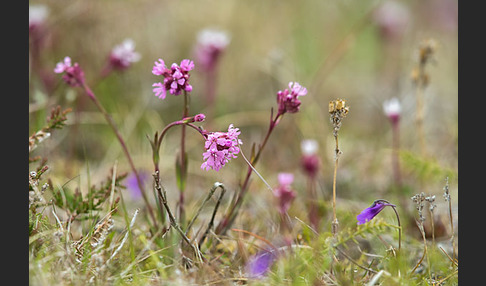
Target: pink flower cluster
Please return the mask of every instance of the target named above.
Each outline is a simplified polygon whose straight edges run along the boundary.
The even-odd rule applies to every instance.
[[[163,82],[154,83],[152,86],[154,87],[153,91],[157,97],[164,99],[166,96],[167,89],[171,94],[176,95],[180,95],[184,91],[188,92],[192,91],[192,87],[188,81],[190,76],[188,72],[194,69],[194,62],[187,59],[182,60],[180,66],[175,63],[173,63],[170,69],[166,67],[164,61],[159,58],[159,62],[155,62],[152,72],[155,75],[162,75],[164,78]]]
[[[273,193],[274,191],[274,195],[278,200],[278,209],[281,214],[285,214],[288,210],[292,201],[293,201],[296,195],[295,190],[294,192],[290,186],[294,179],[293,174],[289,173],[279,173],[278,176],[279,186],[273,189]]]
[[[294,113],[298,112],[301,102],[298,98],[299,96],[303,96],[307,94],[307,89],[296,82],[289,82],[289,89],[285,89],[284,91],[278,91],[277,96],[278,107],[279,107],[278,113],[283,114],[287,112],[290,113]]]
[[[240,153],[240,149],[237,144],[242,144],[242,141],[237,137],[241,133],[238,128],[234,128],[233,124],[230,124],[228,128],[228,132],[212,132],[207,134],[205,145],[206,152],[203,155],[203,160],[206,161],[202,163],[201,168],[206,170],[212,169],[218,171],[230,160],[237,157],[236,154]]]
[[[64,81],[72,87],[81,86],[84,84],[85,79],[83,70],[79,67],[78,63],[74,63],[74,65],[72,65],[70,57],[66,56],[63,62],[58,62],[54,70],[55,73],[64,73],[63,77],[62,77]]]

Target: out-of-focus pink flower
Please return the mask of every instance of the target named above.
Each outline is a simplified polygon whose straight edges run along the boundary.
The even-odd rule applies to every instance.
[[[278,112],[279,114],[290,113],[295,113],[299,111],[300,106],[301,102],[298,98],[299,96],[303,96],[307,94],[307,89],[296,82],[289,82],[289,89],[285,89],[284,91],[278,91],[277,94]]]
[[[44,25],[49,11],[47,6],[39,4],[40,5],[30,5],[29,8],[29,33],[31,33],[35,30]]]
[[[313,178],[317,175],[319,168],[320,164],[320,160],[318,154],[317,156],[318,146],[317,141],[311,139],[301,140],[301,148],[302,154],[301,161],[301,165],[304,171],[309,177]]]
[[[194,62],[187,59],[182,60],[180,66],[175,63],[173,63],[170,69],[165,66],[165,62],[160,58],[154,65],[152,71],[153,75],[160,75],[164,77],[163,82],[154,83],[152,86],[155,87],[153,91],[158,98],[165,99],[167,89],[172,95],[180,95],[184,91],[188,92],[192,91],[192,87],[188,81],[190,76],[189,72],[194,68]]]
[[[59,74],[64,73],[63,77],[62,77],[64,81],[72,87],[81,86],[84,84],[85,80],[83,71],[78,64],[79,63],[74,63],[74,65],[72,65],[71,58],[67,56],[66,56],[62,62],[57,63],[54,72]]]
[[[131,39],[125,39],[121,44],[114,47],[111,52],[109,56],[109,64],[115,69],[119,70],[123,70],[131,66],[132,63],[139,61],[141,57],[140,54],[134,51],[135,47],[135,42]]]
[[[206,152],[203,153],[203,159],[206,161],[202,163],[201,168],[207,170],[212,169],[218,172],[230,159],[238,157],[236,156],[240,151],[240,147],[239,149],[238,144],[242,144],[242,141],[237,137],[241,133],[238,128],[234,128],[233,124],[230,124],[228,128],[228,132],[212,132],[207,134],[205,145]]]
[[[290,173],[278,173],[278,179],[279,185],[273,189],[273,194],[278,200],[278,209],[281,214],[285,214],[290,207],[291,203],[296,196],[296,192],[292,190],[291,186],[290,186],[294,179],[294,175]]]
[[[230,41],[230,38],[226,32],[215,29],[203,29],[198,33],[197,38],[197,43],[195,49],[195,56],[198,63],[198,67],[205,71],[209,71],[214,69],[222,53],[226,48]]]
[[[56,73],[63,73],[69,66],[70,68],[72,64],[71,62],[71,58],[67,56],[66,56],[62,62],[57,63],[55,68],[54,71]]]
[[[404,33],[410,21],[410,13],[408,7],[401,3],[396,1],[385,1],[381,6],[377,8],[373,14],[373,19],[377,25],[383,37],[389,39],[397,39],[401,37]]]
[[[383,105],[383,109],[385,114],[390,120],[393,124],[397,124],[400,118],[401,110],[401,105],[399,101],[396,97],[395,97],[388,100],[384,101]]]

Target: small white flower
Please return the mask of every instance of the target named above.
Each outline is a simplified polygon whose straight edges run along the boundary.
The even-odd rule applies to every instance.
[[[316,140],[312,139],[306,139],[301,141],[301,152],[305,155],[312,155],[317,153],[318,149],[318,144]]]
[[[30,5],[29,8],[29,27],[31,27],[42,24],[46,19],[49,11],[47,6],[40,4],[36,5]]]
[[[211,46],[218,49],[223,49],[229,44],[230,40],[230,39],[229,35],[225,32],[220,30],[207,28],[200,31],[197,36],[197,40],[200,45],[205,46]]]
[[[383,106],[384,113],[389,117],[395,116],[399,116],[401,112],[401,105],[399,101],[396,97],[395,97],[388,100],[384,101]]]

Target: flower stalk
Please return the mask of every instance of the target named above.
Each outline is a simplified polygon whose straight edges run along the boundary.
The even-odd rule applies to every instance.
[[[433,39],[429,39],[421,42],[419,48],[419,58],[418,65],[413,69],[411,77],[412,77],[412,81],[415,86],[416,102],[416,114],[415,121],[418,135],[419,139],[420,149],[422,156],[426,156],[427,155],[424,125],[424,94],[425,88],[429,85],[430,79],[429,75],[425,70],[427,64],[433,60],[434,60],[433,56],[437,47],[437,43]]]
[[[318,199],[316,187],[316,177],[318,173],[320,165],[320,161],[317,152],[318,146],[317,141],[310,139],[301,141],[301,149],[303,154],[301,158],[301,166],[304,172],[307,177],[307,191],[309,210],[308,214],[308,218],[311,224],[315,231],[318,231],[320,222]]]
[[[98,109],[103,115],[116,136],[128,161],[129,165],[136,177],[138,185],[150,216],[154,227],[157,228],[157,222],[152,208],[148,200],[143,183],[137,170],[136,169],[125,142],[118,129],[113,119],[105,109],[95,95],[91,88],[86,84],[83,70],[81,68],[77,63],[71,64],[71,57],[65,57],[63,62],[59,62],[54,70],[55,73],[63,73],[63,80],[69,85],[73,87],[79,86],[84,90],[86,94],[93,102]]]
[[[342,119],[349,113],[349,108],[346,104],[345,100],[339,99],[329,102],[329,110],[331,123],[333,124],[333,135],[335,139],[335,148],[333,182],[333,195],[332,199],[333,213],[333,218],[331,224],[331,231],[334,237],[337,235],[339,223],[336,214],[336,182],[338,163],[339,156],[342,154],[338,144],[338,132],[342,124]]]
[[[394,211],[397,219],[399,235],[399,240],[398,249],[400,252],[401,246],[401,224],[399,215],[397,210],[396,209],[396,205],[392,204],[388,201],[383,199],[378,199],[374,201],[372,205],[361,212],[357,217],[358,223],[357,222],[358,225],[366,223],[371,220],[383,210],[386,206],[390,206]]]
[[[252,165],[254,167],[258,161],[261,155],[263,150],[266,145],[271,134],[281,118],[286,113],[296,113],[299,111],[301,102],[298,97],[307,95],[307,89],[296,82],[289,82],[289,88],[282,91],[277,92],[278,113],[273,118],[273,107],[271,110],[269,127],[265,136],[256,153],[257,154],[252,153],[245,178],[243,182],[240,186],[239,192],[235,193],[233,203],[226,214],[218,225],[215,231],[216,234],[224,234],[232,224],[236,218],[244,197],[248,190],[251,175],[253,171]]]

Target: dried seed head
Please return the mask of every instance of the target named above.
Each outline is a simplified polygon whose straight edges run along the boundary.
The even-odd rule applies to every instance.
[[[426,39],[421,42],[419,46],[419,57],[420,63],[424,64],[430,60],[434,60],[433,56],[436,51],[438,46],[437,42],[433,39]]]
[[[448,176],[446,179],[446,184],[443,189],[444,191],[443,197],[448,203],[451,199],[449,191]]]
[[[417,194],[411,197],[412,201],[416,204],[416,208],[418,211],[419,216],[419,220],[422,222],[425,221],[425,217],[423,215],[423,210],[425,203],[426,197],[424,192],[419,193],[421,194]]]
[[[429,204],[429,209],[432,213],[433,212],[436,206],[435,201],[435,195],[431,196],[429,196],[425,198],[425,202],[426,200]]]
[[[337,134],[341,126],[341,122],[343,118],[347,115],[349,111],[349,107],[347,106],[346,105],[346,101],[342,99],[335,99],[337,100],[330,101],[329,104],[329,110],[331,123],[332,123],[334,128],[333,133],[334,136],[337,137]]]

